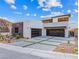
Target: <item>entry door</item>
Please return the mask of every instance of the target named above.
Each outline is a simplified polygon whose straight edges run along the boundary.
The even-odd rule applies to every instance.
[[[47,32],[47,36],[53,36],[64,37],[65,36],[65,32],[64,29],[47,29],[46,32]]]
[[[31,37],[35,37],[43,35],[42,34],[42,30],[40,29],[31,29]]]

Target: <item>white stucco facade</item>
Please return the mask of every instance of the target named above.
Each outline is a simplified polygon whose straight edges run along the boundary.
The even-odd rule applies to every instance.
[[[68,37],[69,33],[68,32],[68,22],[57,22],[45,24],[41,23],[43,22],[37,21],[24,21],[23,24],[23,36],[26,38],[31,38],[31,28],[37,28],[42,29],[42,36],[46,36],[46,29],[43,27],[59,27],[64,26],[65,28],[64,27],[65,31],[65,37]]]
[[[65,37],[68,37],[69,33],[68,29],[69,31],[68,26],[68,22],[54,22],[56,23],[52,23],[44,24],[43,27],[66,27],[64,28],[65,32]],[[43,29],[43,35],[46,35],[46,29]]]
[[[53,22],[58,22],[58,18],[53,18]]]
[[[43,27],[43,25],[41,21],[31,21],[27,20],[29,21],[24,21],[23,24],[23,36],[26,38],[31,38],[31,29],[33,28],[37,28],[42,29]]]
[[[64,36],[66,37],[70,36],[69,35],[68,29],[69,31],[68,25],[68,21],[63,21],[59,22],[58,19],[59,18],[66,17],[70,18],[69,17],[68,15],[64,16],[54,17],[50,18],[52,19],[52,22],[46,23],[45,24],[41,21],[33,21],[31,20],[23,21],[23,37],[27,38],[31,38],[31,34],[32,36],[31,31],[32,28],[37,29],[41,29],[42,30],[41,34],[42,32],[42,36],[46,36],[47,35],[46,28],[51,28],[49,27],[54,28],[54,27],[58,28],[62,28],[63,26],[64,32]]]
[[[42,36],[46,36],[46,29],[44,28],[42,28]]]
[[[69,28],[70,27],[66,26],[65,31],[65,37],[69,37]]]

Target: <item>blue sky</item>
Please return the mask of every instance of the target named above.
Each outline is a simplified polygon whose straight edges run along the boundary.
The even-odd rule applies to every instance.
[[[66,14],[71,14],[70,22],[72,23],[76,23],[77,26],[78,14],[78,2],[77,4],[78,0],[0,0],[0,17],[2,17],[6,18],[11,21],[24,20],[41,20],[46,17],[50,17],[55,16]]]

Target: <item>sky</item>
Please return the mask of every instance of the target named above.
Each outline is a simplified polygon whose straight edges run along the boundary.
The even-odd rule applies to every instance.
[[[8,19],[9,21],[13,21],[28,20],[41,20],[45,18],[46,17],[52,17],[60,15],[69,14],[71,14],[70,21],[71,24],[73,24],[73,23],[77,25],[78,23],[77,24],[78,20],[78,0],[0,0],[0,17]]]

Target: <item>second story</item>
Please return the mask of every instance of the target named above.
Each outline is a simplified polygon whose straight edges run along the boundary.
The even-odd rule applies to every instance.
[[[48,18],[44,20],[41,21],[44,23],[44,24],[57,22],[69,22],[69,19],[71,15],[69,14],[65,15],[63,15],[52,17]]]
[[[63,15],[52,17],[48,18],[44,20],[42,20],[43,25],[44,23],[44,27],[47,26],[51,26],[49,27],[53,26],[51,27],[56,26],[68,26],[68,23],[71,15],[69,14],[65,14],[67,15]]]

